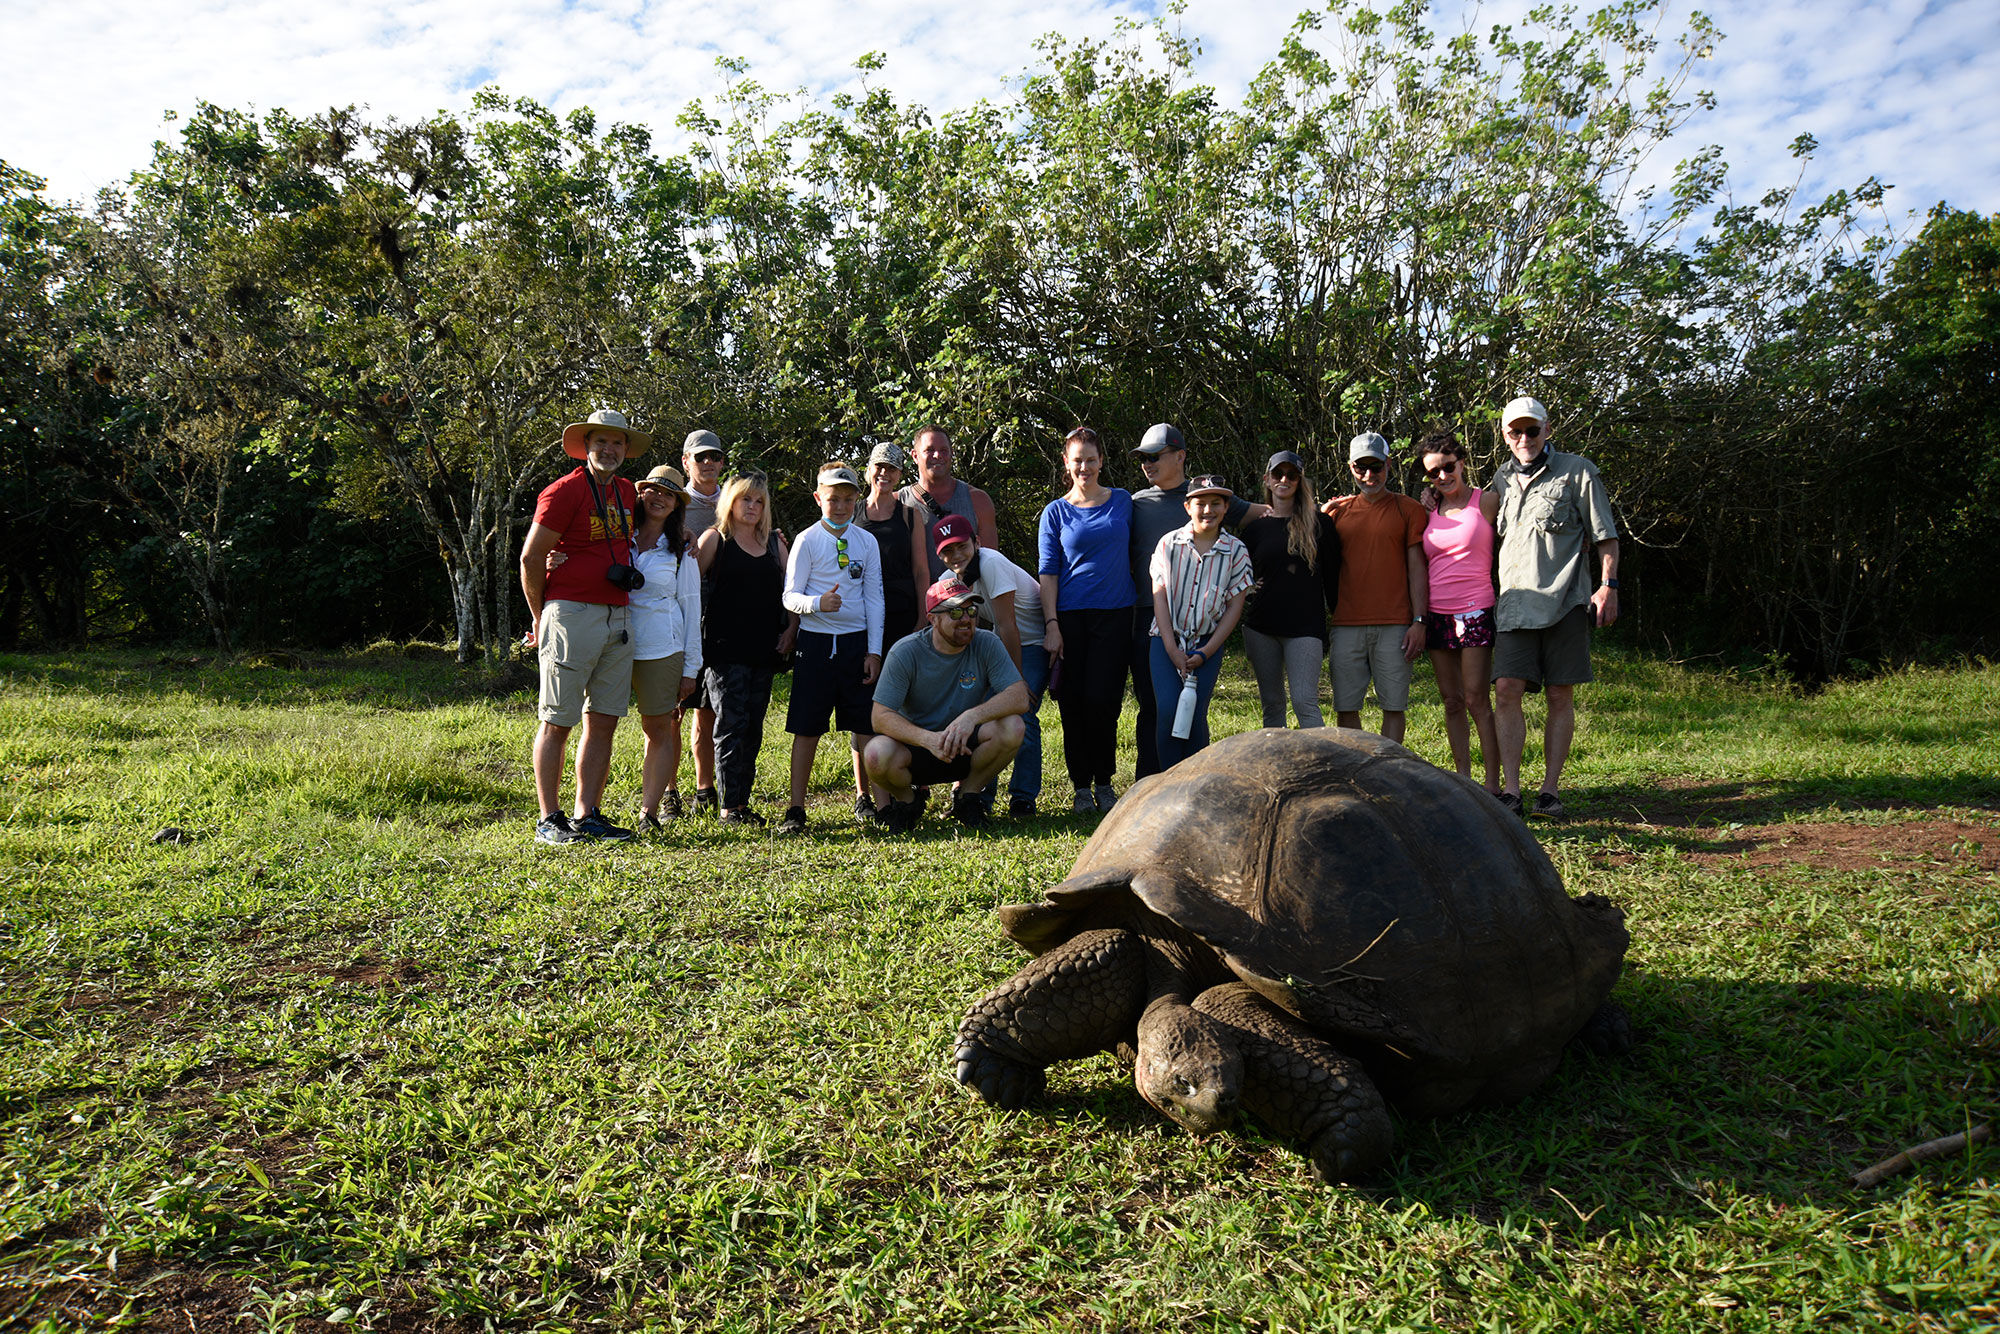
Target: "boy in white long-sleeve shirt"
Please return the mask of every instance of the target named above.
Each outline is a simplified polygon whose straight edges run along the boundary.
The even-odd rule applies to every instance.
[[[852,522],[861,488],[858,476],[849,465],[829,461],[819,469],[815,494],[823,517],[792,544],[783,595],[785,608],[801,617],[786,728],[792,735],[791,803],[777,832],[787,835],[803,834],[808,828],[804,802],[817,745],[830,722],[851,734],[853,750],[860,753],[872,738],[873,688],[881,666],[884,607],[879,551],[873,535]],[[864,788],[855,801],[857,817],[873,817],[876,803]]]

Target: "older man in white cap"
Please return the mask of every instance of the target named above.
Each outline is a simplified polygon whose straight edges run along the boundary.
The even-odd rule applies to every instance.
[[[633,650],[627,594],[644,582],[632,564],[631,538],[637,498],[633,483],[615,475],[623,462],[646,452],[651,437],[633,429],[621,413],[602,409],[563,429],[562,448],[583,465],[541,491],[520,558],[520,581],[532,622],[526,641],[538,649],[540,672],[539,727],[533,744],[532,761],[539,813],[534,837],[557,847],[582,839],[629,840],[632,831],[611,825],[598,809],[610,762],[615,727],[630,703]],[[581,718],[585,731],[576,751],[574,816],[565,815],[558,800],[567,738]],[[554,571],[545,568],[551,550],[566,557]]]
[[[1523,396],[1510,400],[1501,413],[1502,432],[1512,456],[1482,497],[1482,508],[1499,533],[1499,581],[1492,674],[1495,687],[1495,723],[1503,776],[1502,803],[1524,815],[1520,773],[1526,736],[1523,695],[1538,690],[1545,692],[1544,776],[1533,810],[1542,817],[1559,820],[1566,812],[1557,789],[1575,732],[1574,686],[1593,680],[1589,654],[1591,629],[1613,625],[1618,615],[1619,537],[1609,497],[1591,460],[1551,448],[1548,411],[1538,399]],[[1595,550],[1601,579],[1593,593],[1587,538]]]
[[[1428,608],[1428,568],[1421,545],[1427,514],[1418,500],[1388,490],[1389,448],[1383,436],[1371,431],[1357,436],[1350,442],[1350,468],[1357,492],[1328,501],[1322,509],[1333,518],[1340,540],[1341,561],[1329,659],[1338,726],[1357,729],[1371,679],[1382,711],[1381,736],[1400,743],[1404,738],[1413,663],[1425,650],[1424,617]]]

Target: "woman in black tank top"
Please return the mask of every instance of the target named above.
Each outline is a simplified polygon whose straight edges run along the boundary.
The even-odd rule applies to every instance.
[[[721,821],[759,826],[766,822],[748,806],[775,671],[782,656],[789,653],[798,622],[783,608],[782,591],[787,554],[783,540],[772,534],[768,493],[761,475],[729,481],[718,502],[716,526],[703,533],[695,550],[709,588],[704,618],[704,673],[717,704],[716,747]]]

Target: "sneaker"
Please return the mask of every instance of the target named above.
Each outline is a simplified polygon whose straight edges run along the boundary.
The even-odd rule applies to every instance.
[[[1077,788],[1074,794],[1072,804],[1072,814],[1094,814],[1097,810],[1097,806],[1089,788]]]
[[[1538,793],[1534,808],[1534,814],[1539,817],[1554,820],[1561,820],[1566,814],[1566,807],[1556,794],[1545,790]]]
[[[718,816],[719,822],[756,827],[764,827],[768,822],[748,806],[721,810]]]
[[[571,821],[575,832],[583,837],[603,841],[626,841],[635,837],[632,830],[612,825],[603,815],[600,809],[593,807],[582,817]]]
[[[875,805],[872,798],[866,795],[858,795],[853,806],[854,816],[861,824],[879,824],[882,818],[882,814]]]
[[[719,814],[720,810],[717,789],[712,787],[695,789],[693,800],[693,810],[697,815],[705,811],[711,814]]]
[[[664,795],[659,815],[662,820],[680,819],[686,814],[681,800],[676,790],[668,789]]]
[[[921,818],[922,804],[914,799],[908,802],[898,802],[892,799],[887,808],[880,813],[880,827],[892,834],[908,834],[915,828]]]
[[[565,845],[577,841],[582,837],[565,814],[559,811],[539,818],[535,826],[534,837],[539,842],[555,846]]]
[[[955,797],[952,806],[953,818],[966,827],[973,829],[985,828],[990,824],[991,819],[979,794],[975,793]]]
[[[1028,819],[1033,818],[1037,815],[1035,798],[1017,797],[1010,798],[1008,813],[1011,818],[1020,819]]]
[[[1500,805],[1517,816],[1524,817],[1523,800],[1518,794],[1503,791],[1495,795]]]
[[[661,816],[650,812],[641,811],[636,827],[638,832],[642,834],[657,834],[665,831],[666,825]]]
[[[1109,783],[1096,785],[1094,792],[1095,808],[1101,812],[1109,812],[1114,808],[1117,798],[1115,791]]]
[[[808,822],[805,808],[798,806],[790,806],[787,810],[776,830],[778,834],[786,836],[802,835],[808,832]]]

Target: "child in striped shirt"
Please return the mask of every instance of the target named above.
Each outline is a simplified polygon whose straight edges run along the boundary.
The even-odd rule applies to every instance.
[[[1149,564],[1155,610],[1150,669],[1159,706],[1157,744],[1163,770],[1206,747],[1209,740],[1207,709],[1219,675],[1222,651],[1241,617],[1254,577],[1247,546],[1220,528],[1234,494],[1220,475],[1194,477],[1184,499],[1190,522],[1162,537]],[[1192,729],[1184,739],[1173,736],[1173,729],[1184,684],[1192,679],[1198,693]]]

